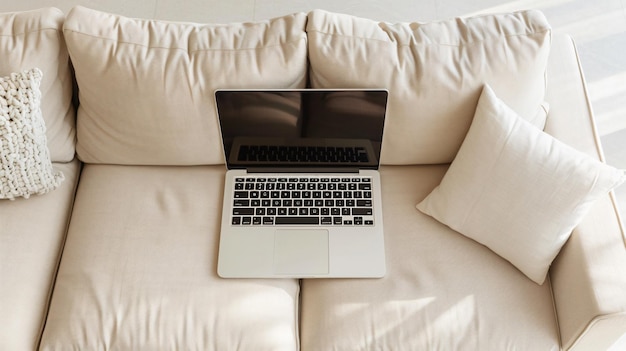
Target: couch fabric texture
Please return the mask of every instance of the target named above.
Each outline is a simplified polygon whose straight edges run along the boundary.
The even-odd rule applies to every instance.
[[[81,350],[176,349],[199,350],[387,350],[410,349],[439,350],[581,350],[606,348],[626,332],[626,252],[623,231],[608,184],[575,227],[560,234],[554,257],[540,263],[543,268],[534,282],[496,249],[418,210],[415,205],[427,198],[454,169],[454,162],[472,125],[483,87],[488,84],[507,112],[546,138],[554,137],[592,159],[594,166],[605,167],[575,48],[569,37],[555,36],[542,13],[529,11],[426,23],[387,23],[319,10],[251,23],[203,24],[134,19],[75,6],[66,16],[54,8],[0,15],[0,77],[36,67],[42,71],[41,104],[52,168],[65,174],[65,182],[45,195],[0,202],[0,326],[0,349]],[[217,88],[387,88],[390,94],[381,168],[387,273],[382,279],[221,279],[216,275],[225,168],[213,94]],[[71,101],[75,77],[79,105],[76,115]]]
[[[80,89],[79,96],[77,153],[83,162],[137,165],[195,165],[224,163],[213,93],[217,88],[305,88],[307,74],[307,45],[305,27],[307,16],[302,13],[257,23],[229,25],[210,25],[188,24],[132,19],[100,12],[77,6],[69,12],[64,25],[64,33]]]
[[[390,90],[385,134],[394,136],[384,138],[381,161],[388,164],[435,164],[451,162],[469,128],[483,83],[491,85],[501,99],[522,117],[532,121],[544,99],[546,84],[546,67],[551,41],[551,30],[543,14],[535,11],[520,13],[477,17],[429,23],[405,23],[391,24],[318,10],[310,14],[307,29],[309,41],[310,79],[312,88],[384,87]],[[536,125],[541,129],[546,120],[535,120]],[[414,117],[419,110],[419,118]]]
[[[34,68],[41,70],[43,77],[40,88],[42,96],[41,107],[47,131],[48,146],[52,161],[61,162],[69,162],[73,160],[75,155],[75,115],[72,103],[72,76],[70,71],[69,58],[62,31],[65,18],[64,14],[58,9],[49,8],[17,13],[0,14],[0,51],[2,55],[0,62],[0,71],[2,76]]]

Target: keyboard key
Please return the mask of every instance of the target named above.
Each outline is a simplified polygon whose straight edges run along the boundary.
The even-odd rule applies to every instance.
[[[370,216],[372,215],[372,209],[370,208],[352,208],[352,215],[355,216],[367,215]]]
[[[249,200],[239,199],[235,199],[234,202],[233,206],[238,207],[246,207],[250,206],[250,202]]]
[[[361,207],[372,207],[372,201],[370,200],[357,200],[356,202],[356,206]]]
[[[278,225],[315,225],[319,224],[319,217],[298,217],[292,216],[288,217],[284,217],[278,216],[280,217],[276,217],[274,223]]]
[[[254,209],[252,208],[233,208],[233,215],[237,216],[252,215],[254,214]]]
[[[235,191],[234,194],[234,198],[248,198],[248,191]]]

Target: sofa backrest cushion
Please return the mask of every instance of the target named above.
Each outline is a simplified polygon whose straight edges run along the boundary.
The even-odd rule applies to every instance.
[[[80,102],[77,119],[77,154],[82,161],[89,163],[148,165],[198,165],[223,163],[223,151],[214,101],[214,90],[220,88],[303,88],[306,83],[307,71],[306,14],[301,13],[253,23],[211,24],[178,23],[155,20],[133,19],[76,6],[68,13],[64,28],[64,33],[75,70]]]
[[[385,88],[389,90],[389,102],[381,160],[385,164],[427,164],[448,163],[453,160],[470,126],[483,85],[487,83],[496,91],[501,99],[523,118],[533,120],[544,98],[546,86],[545,74],[551,39],[551,30],[544,15],[537,11],[533,11],[455,19],[429,23],[403,23],[391,24],[347,15],[315,10],[309,14],[307,32],[309,41],[310,83],[313,88]],[[538,120],[536,125],[542,129],[546,120]]]
[[[51,160],[59,162],[69,162],[75,157],[75,113],[72,103],[72,77],[68,54],[62,33],[62,27],[64,19],[63,13],[55,8],[44,8],[36,10],[0,14],[0,77],[6,77],[14,73],[18,73],[36,68],[42,72],[42,80],[39,88],[41,92],[41,109],[45,124],[47,143]]]

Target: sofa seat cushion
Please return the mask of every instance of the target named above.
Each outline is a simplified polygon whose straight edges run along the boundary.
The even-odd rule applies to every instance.
[[[216,269],[225,167],[221,166],[171,167],[84,165],[76,202],[41,344],[41,350],[105,350],[218,350],[249,349],[262,350],[296,350],[298,343],[298,313],[299,285],[297,280],[232,280],[217,278]]]
[[[310,13],[307,28],[309,41],[310,83],[313,88],[387,88],[390,93],[381,160],[383,164],[435,164],[452,162],[469,128],[483,84],[490,84],[503,100],[525,119],[532,120],[544,99],[546,88],[546,69],[551,41],[551,30],[544,15],[537,11],[482,16],[427,23],[385,23],[353,16],[317,10]],[[536,121],[538,127],[543,128],[545,119]]]
[[[71,162],[75,155],[75,114],[72,102],[72,84],[73,80],[71,72],[68,53],[63,36],[62,28],[65,17],[61,11],[55,8],[44,8],[36,10],[0,14],[0,76],[7,76],[15,72],[20,72],[37,68],[44,74],[40,86],[41,94],[41,110],[45,122],[47,139],[51,160],[58,162]]]
[[[80,171],[80,163],[76,160],[69,163],[53,163],[54,170],[62,172],[65,176],[65,181],[54,191],[43,196],[32,196],[28,199],[19,198],[14,201],[0,200],[0,327],[0,350],[34,350],[37,346],[47,313],[48,303],[60,257],[72,209],[75,191]]]
[[[134,19],[75,6],[68,14],[63,28],[78,83],[80,103],[77,119],[77,152],[82,162],[137,165],[195,165],[224,163],[215,105],[214,91],[219,88],[304,88],[307,77],[307,63],[306,14],[300,13],[255,23],[211,24],[180,23],[142,19]]]
[[[559,337],[549,282],[541,286],[530,280],[512,265],[485,247],[461,235],[418,211],[414,204],[425,198],[441,180],[448,167],[439,166],[385,166],[381,170],[387,273],[383,279],[304,280],[302,284],[302,350],[483,350],[559,350]]]

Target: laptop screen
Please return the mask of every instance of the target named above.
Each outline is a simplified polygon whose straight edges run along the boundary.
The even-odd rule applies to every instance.
[[[388,92],[384,90],[325,90],[308,89],[304,90],[219,90],[215,92],[217,108],[228,169],[261,167],[266,168],[288,167],[307,168],[344,168],[377,169],[379,164]]]

